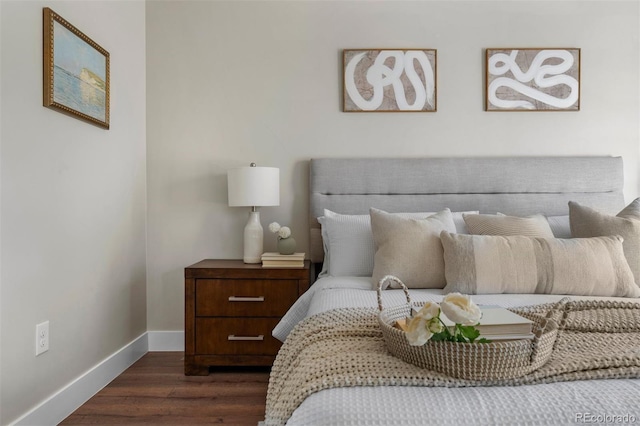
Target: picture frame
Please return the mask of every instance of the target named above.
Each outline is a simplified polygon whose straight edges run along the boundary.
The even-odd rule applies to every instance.
[[[107,51],[51,9],[43,7],[43,106],[50,108],[106,129],[110,127],[110,57]]]
[[[485,111],[580,111],[580,74],[581,48],[487,48],[485,58]]]
[[[343,49],[343,112],[437,112],[437,49],[417,49],[397,48],[395,49]]]

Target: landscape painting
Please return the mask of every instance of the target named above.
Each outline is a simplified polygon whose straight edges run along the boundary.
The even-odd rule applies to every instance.
[[[49,8],[43,8],[44,77],[43,90],[43,98],[44,106],[55,109],[105,128],[109,129],[109,53]]]

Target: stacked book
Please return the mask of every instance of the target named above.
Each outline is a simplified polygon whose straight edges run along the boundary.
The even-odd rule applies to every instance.
[[[283,255],[276,252],[265,252],[261,257],[263,267],[276,268],[293,268],[304,267],[304,261],[305,253],[296,253],[289,255]]]
[[[532,331],[533,322],[504,308],[492,306],[481,307],[482,317],[479,325],[474,326],[480,333],[480,338],[485,338],[491,341],[497,341],[527,339],[533,339],[534,335]],[[455,324],[442,313],[440,317],[442,321],[449,329],[453,333]],[[397,321],[396,326],[402,330],[407,332],[407,325],[410,318]]]
[[[480,338],[485,338],[492,341],[506,340],[533,339],[534,336],[532,330],[533,322],[504,308],[492,306],[481,306],[482,316],[480,320],[480,324],[475,327],[480,333]],[[444,324],[452,329],[455,324],[444,315],[440,315]]]

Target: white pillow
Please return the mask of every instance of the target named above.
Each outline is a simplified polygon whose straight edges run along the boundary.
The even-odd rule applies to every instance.
[[[349,215],[336,213],[324,208],[324,216],[317,218],[320,223],[324,249],[324,259],[323,268],[319,276],[372,276],[374,263],[375,248],[369,215]],[[478,210],[468,212],[457,212],[453,213],[454,222],[458,233],[468,233],[462,214],[478,214]],[[420,212],[418,213],[393,213],[401,217],[412,219],[423,219],[436,213],[434,212]]]
[[[559,238],[566,239],[572,238],[571,232],[570,225],[569,215],[562,215],[560,216],[547,216],[547,220],[553,233],[555,238]]]

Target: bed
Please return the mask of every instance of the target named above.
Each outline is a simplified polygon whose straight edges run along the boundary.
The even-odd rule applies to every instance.
[[[506,157],[508,158],[314,159],[310,161],[310,258],[321,270],[318,280],[293,306],[274,330],[273,335],[284,342],[283,349],[295,346],[296,332],[301,325],[326,316],[360,309],[375,312],[377,297],[372,285],[371,271],[373,259],[371,238],[351,231],[349,219],[337,227],[339,237],[336,244],[330,246],[328,227],[322,228],[320,223],[328,213],[366,217],[371,206],[392,213],[400,212],[411,213],[438,212],[447,208],[454,212],[475,212],[523,217],[538,214],[545,216],[556,238],[571,237],[567,202],[576,202],[613,216],[624,208],[622,159],[618,157]],[[406,424],[564,424],[603,422],[618,423],[640,422],[640,330],[632,330],[627,336],[631,340],[624,367],[618,375],[606,376],[599,380],[573,380],[517,386],[416,386],[406,379],[382,386],[374,381],[323,386],[308,392],[304,399],[293,403],[296,409],[284,419],[270,414],[270,409],[282,402],[275,389],[285,378],[283,372],[319,360],[308,354],[293,359],[278,355],[270,380],[266,423],[379,425]],[[513,308],[554,303],[564,298],[563,294],[508,294],[474,294],[475,303]],[[571,295],[571,300],[588,300],[635,305],[640,301],[637,297]],[[410,289],[413,301],[440,301],[445,293],[440,289]],[[406,302],[402,290],[388,289],[381,292],[384,306],[396,306]],[[457,232],[468,233],[459,213],[455,225]],[[337,215],[338,222],[346,217]]]

